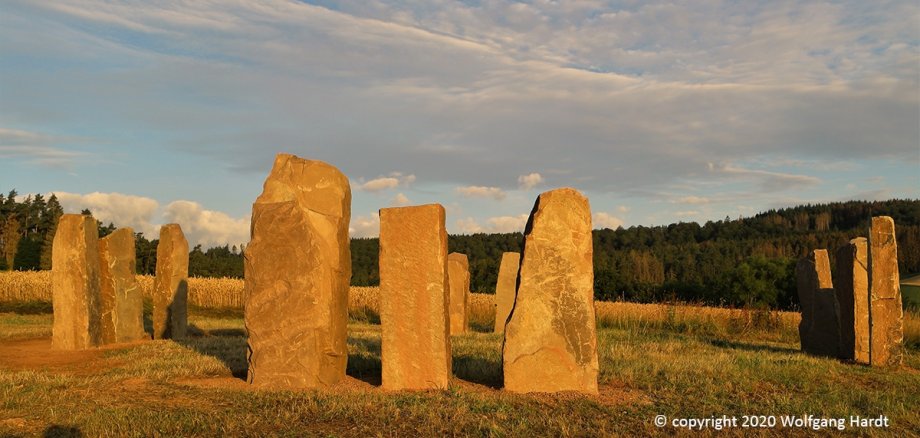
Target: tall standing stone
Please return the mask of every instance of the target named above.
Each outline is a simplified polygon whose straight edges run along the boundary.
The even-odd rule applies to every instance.
[[[319,388],[333,385],[344,378],[347,364],[347,304],[351,270],[351,260],[348,231],[351,207],[351,193],[348,178],[334,167],[324,162],[304,159],[288,154],[278,154],[261,194],[253,205],[250,242],[245,251],[245,286],[246,290],[245,323],[249,336],[248,379],[251,384],[259,386],[297,388]]]
[[[88,215],[66,214],[59,219],[52,245],[52,288],[53,312],[52,345],[55,349],[74,350],[91,348],[101,344],[101,333],[99,307],[99,276],[98,229],[95,219]]]
[[[897,243],[895,237],[895,225],[891,216],[872,217],[869,240],[870,328],[871,343],[870,350],[870,361],[873,366],[893,366],[902,364],[903,348],[903,312],[897,256]]]
[[[839,312],[837,306],[837,301],[831,278],[831,273],[827,251],[822,249],[812,251],[798,262],[796,268],[796,278],[802,318],[799,327],[800,339],[802,351],[810,354],[833,357],[837,357],[839,349]]]
[[[416,389],[445,389],[448,385],[452,370],[451,348],[449,332],[448,297],[447,238],[445,226],[445,211],[440,204],[380,209],[379,259],[382,378],[382,388],[389,390]]]
[[[188,245],[180,226],[176,224],[166,224],[161,227],[157,252],[156,272],[153,290],[153,317],[154,339],[173,339],[185,337],[187,329],[187,307],[189,250]]]
[[[598,361],[596,347],[595,317],[593,283],[592,230],[590,207],[587,199],[574,189],[564,188],[545,192],[538,197],[526,227],[516,300],[506,328],[503,348],[504,384],[507,390],[515,392],[541,392],[574,391],[597,393]]]
[[[449,253],[448,258],[449,286],[450,291],[449,298],[450,335],[455,335],[467,333],[469,322],[470,292],[470,276],[468,258],[465,254],[457,253]]]
[[[136,259],[134,231],[130,228],[121,228],[99,240],[101,333],[103,343],[128,342],[148,338],[143,326],[143,300],[142,291],[136,280]]]
[[[834,278],[834,283],[840,314],[840,358],[868,364],[870,359],[869,305],[867,257],[867,242],[865,238],[854,238],[836,252],[836,268]]]
[[[520,253],[514,252],[505,252],[502,256],[499,269],[495,295],[496,313],[494,325],[494,333],[503,333],[505,329],[505,325],[513,307],[516,293],[516,286],[520,262]]]

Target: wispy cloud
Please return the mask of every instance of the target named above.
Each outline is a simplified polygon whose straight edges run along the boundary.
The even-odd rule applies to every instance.
[[[0,128],[0,159],[18,159],[30,164],[34,164],[49,167],[72,167],[76,160],[82,157],[86,157],[88,153],[59,148],[52,145],[64,139],[53,136],[23,130]]]
[[[519,194],[508,185],[524,190],[570,185],[593,195],[629,194],[634,217],[646,217],[652,203],[673,201],[713,215],[740,196],[758,198],[745,204],[764,205],[797,189],[837,196],[828,173],[889,176],[883,186],[901,186],[920,163],[917,153],[920,85],[915,1],[893,1],[882,8],[854,0],[829,3],[794,1],[768,5],[717,0],[701,2],[437,2],[421,7],[383,0],[313,4],[278,0],[228,3],[105,2],[101,1],[31,2],[12,0],[0,15],[0,56],[5,60],[2,80],[17,87],[4,87],[0,121],[7,131],[73,133],[94,138],[93,158],[142,150],[145,157],[113,169],[134,176],[126,185],[157,186],[157,176],[173,172],[176,184],[192,188],[202,175],[174,170],[176,163],[202,162],[211,170],[232,169],[239,180],[257,180],[267,172],[266,145],[332,163],[351,176],[361,211],[372,211],[398,196],[463,204],[480,193],[456,191],[457,186],[507,189],[504,202],[487,205],[473,219],[489,230],[489,218],[518,216]],[[0,155],[17,164],[73,165],[90,160],[68,142],[1,131]],[[481,193],[497,200],[499,191]]]
[[[769,191],[780,191],[801,188],[818,184],[822,181],[816,177],[805,175],[784,173],[753,169],[749,169],[729,164],[724,164],[708,163],[709,171],[711,172],[729,177],[759,180],[764,190]]]

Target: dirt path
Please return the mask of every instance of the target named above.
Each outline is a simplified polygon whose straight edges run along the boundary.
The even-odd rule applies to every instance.
[[[12,370],[58,369],[82,365],[100,358],[102,350],[98,349],[73,351],[55,350],[51,349],[51,337],[43,338],[16,340],[0,342],[0,368]]]

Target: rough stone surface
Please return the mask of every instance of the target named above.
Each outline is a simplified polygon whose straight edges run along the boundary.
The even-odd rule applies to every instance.
[[[382,387],[387,390],[418,389],[447,389],[452,370],[448,307],[449,297],[447,258],[447,236],[445,226],[445,211],[440,204],[380,209],[380,248],[379,253]]]
[[[503,348],[504,384],[507,390],[515,392],[542,392],[573,391],[597,393],[598,361],[596,347],[595,314],[593,295],[593,270],[591,216],[588,200],[574,189],[564,188],[543,193],[538,198],[529,219],[525,232],[516,300],[506,328]]]
[[[173,339],[185,337],[187,329],[187,309],[189,249],[188,244],[181,229],[178,224],[166,224],[161,227],[157,252],[156,272],[153,289],[153,317],[154,339]]]
[[[245,323],[249,335],[248,380],[255,386],[289,388],[323,388],[334,384],[344,379],[347,363],[347,303],[351,271],[351,261],[348,230],[350,219],[351,193],[348,178],[334,167],[324,162],[304,159],[291,155],[279,154],[267,179],[262,193],[253,205],[251,240],[245,251],[245,284],[246,290]]]
[[[53,312],[52,347],[56,349],[73,350],[92,348],[101,344],[101,333],[99,307],[99,276],[98,231],[96,222],[90,215],[66,214],[60,218],[52,244],[52,288]]]
[[[839,350],[839,314],[836,297],[831,278],[831,273],[827,251],[822,249],[810,252],[808,256],[798,261],[796,268],[796,278],[802,318],[799,327],[800,339],[802,351],[810,354],[833,357],[837,357]]]
[[[467,333],[469,322],[470,292],[470,278],[468,257],[464,254],[458,253],[449,253],[448,258],[449,288],[450,289],[449,302],[450,334],[454,335]]]
[[[869,304],[867,259],[867,242],[865,238],[855,238],[836,252],[836,268],[834,278],[834,283],[840,314],[840,358],[868,364],[870,343],[869,328]]]
[[[142,291],[136,280],[136,259],[134,231],[130,228],[121,228],[99,240],[100,274],[100,302],[102,343],[128,342],[148,338],[143,326],[143,300]]]
[[[496,286],[495,300],[496,302],[496,314],[494,328],[494,333],[503,333],[505,329],[505,325],[513,307],[516,291],[516,285],[520,262],[520,253],[514,252],[505,252],[502,256]]]
[[[903,313],[897,257],[897,243],[895,237],[895,225],[892,218],[886,216],[872,217],[869,241],[870,320],[870,361],[873,366],[890,366],[901,365],[903,358]]]

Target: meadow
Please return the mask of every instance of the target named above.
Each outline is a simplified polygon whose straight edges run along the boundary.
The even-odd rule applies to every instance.
[[[0,323],[0,436],[38,435],[131,436],[439,436],[452,435],[503,436],[633,436],[716,433],[716,429],[690,430],[672,426],[673,419],[752,415],[839,418],[888,416],[888,428],[857,429],[847,426],[844,433],[878,436],[914,436],[920,428],[916,410],[920,403],[920,315],[908,313],[905,320],[907,353],[904,367],[880,370],[798,352],[797,313],[704,307],[685,304],[596,303],[601,392],[597,397],[572,394],[512,394],[501,391],[501,335],[490,333],[494,319],[491,295],[473,294],[470,333],[452,337],[454,377],[449,390],[389,393],[380,390],[380,345],[376,288],[352,288],[349,301],[349,359],[346,380],[329,391],[282,391],[252,390],[244,381],[246,370],[246,340],[240,307],[224,304],[243,299],[241,281],[228,279],[190,279],[190,337],[180,341],[150,341],[111,346],[79,353],[50,351],[50,286],[45,290],[39,273],[0,274]],[[839,430],[802,427],[742,428],[738,425],[719,434],[755,436],[832,434]],[[655,416],[664,414],[669,423],[661,429],[654,424]]]

